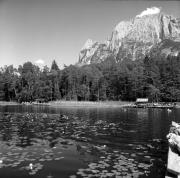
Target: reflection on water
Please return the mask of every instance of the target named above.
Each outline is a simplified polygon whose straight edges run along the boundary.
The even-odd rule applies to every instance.
[[[25,106],[19,105],[17,106],[4,106],[0,107],[0,177],[4,178],[17,177],[59,177],[113,177],[117,176],[122,177],[154,177],[155,174],[157,178],[164,177],[167,155],[167,142],[165,137],[169,130],[169,126],[172,120],[179,122],[178,117],[180,110],[176,109],[169,112],[165,109],[138,109],[134,108],[130,109],[111,108],[107,109],[85,108],[87,109],[77,108],[60,108],[32,106]]]

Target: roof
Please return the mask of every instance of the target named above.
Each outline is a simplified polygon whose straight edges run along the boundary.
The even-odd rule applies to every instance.
[[[35,99],[35,101],[45,101],[45,99],[41,98],[43,99],[39,98],[41,99]]]
[[[148,98],[138,98],[137,97],[136,102],[148,102]]]

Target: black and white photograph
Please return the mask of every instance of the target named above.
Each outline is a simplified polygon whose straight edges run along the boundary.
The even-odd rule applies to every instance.
[[[0,178],[180,178],[180,0],[175,0],[0,0]]]

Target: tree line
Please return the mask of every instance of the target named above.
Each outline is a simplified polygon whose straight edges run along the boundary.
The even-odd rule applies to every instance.
[[[37,99],[42,99],[45,101],[60,100],[93,101],[118,100],[134,101],[137,98],[146,97],[155,102],[162,101],[173,102],[180,101],[180,53],[176,56],[168,55],[167,57],[163,56],[152,56],[154,57],[147,56],[142,60],[137,60],[133,61],[128,59],[122,60],[116,60],[113,56],[109,57],[103,62],[96,64],[85,65],[81,67],[74,65],[66,66],[60,70],[55,60],[52,63],[51,67],[44,66],[42,70],[31,62],[27,62],[15,69],[12,65],[2,67],[0,71],[0,100],[10,101],[27,102],[35,101]]]

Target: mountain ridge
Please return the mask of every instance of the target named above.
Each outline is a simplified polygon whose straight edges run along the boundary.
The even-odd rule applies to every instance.
[[[91,40],[87,40],[91,45],[87,47],[87,44],[83,47],[79,54],[79,59],[78,64],[82,65],[86,64],[97,63],[104,61],[107,57],[112,56],[118,61],[122,61],[126,58],[130,58],[132,60],[140,59],[145,57],[151,50],[155,46],[163,41],[167,39],[180,42],[180,19],[172,16],[164,14],[159,8],[153,7],[152,8],[148,8],[139,15],[128,21],[122,21],[116,25],[111,34],[110,38],[104,43],[94,42]]]

